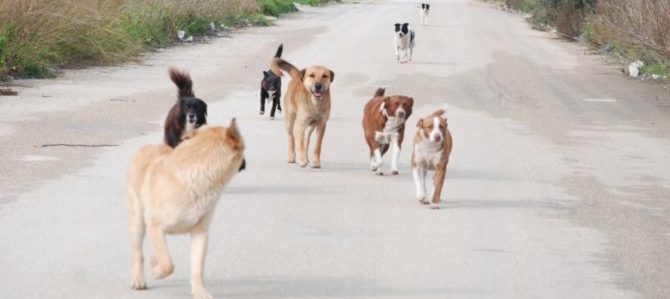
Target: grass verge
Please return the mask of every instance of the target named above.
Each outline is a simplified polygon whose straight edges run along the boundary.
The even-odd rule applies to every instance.
[[[222,26],[235,27],[254,25],[268,26],[272,23],[265,15],[275,16],[293,11],[293,1],[287,0],[190,0],[186,1],[164,0],[75,0],[63,1],[41,0],[3,0],[0,4],[0,81],[12,78],[45,77],[54,76],[57,69],[63,67],[112,64],[133,59],[140,52],[151,48],[168,46],[176,41],[178,31],[183,30],[186,36],[200,36],[220,30]],[[322,5],[327,0],[296,0],[299,4]]]

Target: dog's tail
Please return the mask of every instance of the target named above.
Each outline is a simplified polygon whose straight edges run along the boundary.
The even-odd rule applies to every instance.
[[[281,58],[281,57],[283,50],[283,44],[279,44],[281,45],[279,46],[274,57],[277,58]]]
[[[179,98],[190,97],[194,97],[193,88],[192,89],[193,84],[190,75],[184,71],[180,71],[174,68],[170,68],[169,73],[170,78],[174,84],[178,87],[178,94]]]
[[[445,108],[441,108],[437,110],[431,114],[431,116],[438,117],[442,117],[442,115],[448,110]]]
[[[281,75],[281,70],[283,70],[289,72],[289,73],[293,79],[302,80],[302,76],[301,71],[296,68],[295,66],[288,62],[280,58],[276,58],[272,60],[271,66],[271,70],[276,73]]]
[[[386,89],[380,87],[376,89],[378,90],[376,91],[375,92],[374,98],[379,97],[383,97],[384,95],[384,91],[385,93]]]

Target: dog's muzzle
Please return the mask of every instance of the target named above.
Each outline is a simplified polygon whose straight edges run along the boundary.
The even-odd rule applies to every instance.
[[[238,172],[240,172],[246,169],[246,159],[243,159],[243,160],[239,168]]]
[[[323,96],[324,88],[323,84],[321,83],[316,83],[314,86],[313,90],[311,91],[313,96],[319,99]]]
[[[197,115],[193,113],[189,113],[187,116],[187,119],[188,123],[193,124],[197,123]]]

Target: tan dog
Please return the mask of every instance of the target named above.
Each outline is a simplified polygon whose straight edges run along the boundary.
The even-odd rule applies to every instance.
[[[398,161],[402,142],[404,138],[405,124],[406,120],[411,114],[414,101],[413,98],[402,96],[396,96],[384,97],[384,88],[378,88],[374,96],[364,107],[363,126],[366,141],[369,147],[370,155],[370,167],[372,171],[377,171],[377,174],[383,175],[382,166],[382,157],[391,146],[392,151],[391,168],[391,174],[396,175],[399,173],[398,168]]]
[[[446,110],[439,109],[429,116],[419,120],[417,124],[418,129],[414,141],[414,151],[412,157],[412,161],[413,175],[416,186],[418,200],[422,204],[429,204],[426,198],[427,194],[426,183],[427,170],[435,170],[434,183],[434,190],[430,204],[431,209],[438,209],[441,201],[440,197],[446,174],[446,170],[453,143],[451,134],[447,126],[447,119],[442,117]]]
[[[272,61],[272,70],[280,74],[279,68],[288,72],[292,78],[284,98],[285,127],[289,137],[289,163],[296,163],[296,153],[295,146],[298,145],[297,160],[301,167],[305,167],[308,162],[307,154],[312,133],[316,128],[316,143],[312,159],[312,168],[321,168],[320,157],[323,139],[330,113],[331,105],[330,85],[334,79],[334,72],[324,66],[314,66],[301,70],[284,60],[277,58]]]
[[[155,254],[152,260],[153,274],[157,280],[172,274],[174,267],[166,242],[166,234],[191,234],[191,282],[193,299],[212,298],[205,288],[203,281],[203,271],[208,239],[208,229],[217,203],[224,187],[236,173],[244,168],[244,144],[233,118],[230,127],[201,127],[190,138],[185,140],[173,149],[166,145],[147,145],[141,148],[133,159],[127,178],[127,197],[129,206],[131,238],[133,260],[131,289],[146,289],[143,265],[143,241],[146,229],[152,242]]]

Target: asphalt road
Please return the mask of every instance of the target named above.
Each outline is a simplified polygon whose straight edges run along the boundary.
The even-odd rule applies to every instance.
[[[666,86],[625,79],[602,57],[545,33],[531,30],[521,17],[472,0],[432,1],[429,27],[414,26],[418,39],[412,64],[396,64],[393,49],[393,23],[405,21],[418,24],[418,10],[414,1],[378,1],[310,9],[280,20],[276,27],[250,29],[205,44],[180,46],[148,55],[140,64],[68,71],[59,79],[20,81],[20,97],[0,97],[0,269],[0,298],[189,298],[188,237],[168,239],[177,272],[163,281],[148,280],[149,291],[130,291],[130,248],[123,180],[132,154],[143,144],[160,142],[162,120],[177,93],[166,75],[170,65],[188,69],[194,77],[196,94],[210,103],[209,122],[223,125],[236,115],[247,145],[247,170],[236,177],[223,194],[212,227],[204,280],[217,298],[670,298],[670,158],[670,93]],[[287,148],[282,116],[273,121],[258,115],[258,90],[261,74],[280,41],[284,43],[284,58],[298,66],[323,64],[335,71],[332,115],[325,138],[321,169],[302,169],[287,162]],[[413,125],[419,117],[446,105],[455,145],[443,195],[447,208],[435,211],[416,204],[409,162]],[[368,169],[367,151],[360,124],[364,104],[380,85],[389,93],[414,96],[416,103],[401,156],[400,176],[374,176]]]

